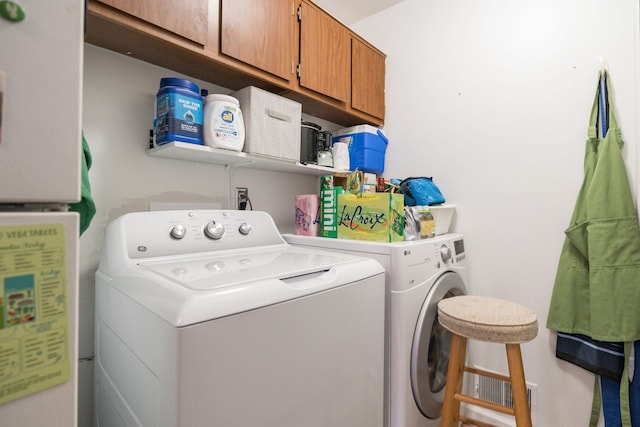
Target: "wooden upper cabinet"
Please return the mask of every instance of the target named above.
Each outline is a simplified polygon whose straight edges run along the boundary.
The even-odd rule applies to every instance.
[[[208,40],[208,0],[191,0],[179,2],[172,0],[99,0],[100,2],[127,13],[140,19],[172,32],[202,45],[206,44]]]
[[[385,55],[309,0],[111,0],[89,0],[87,10],[86,42],[234,90],[252,85],[300,102],[305,113],[345,126],[367,123],[384,125]]]
[[[349,102],[350,76],[351,69],[350,54],[350,33],[346,28],[331,16],[306,1],[302,1],[300,15],[300,38],[299,51],[300,61],[299,82],[300,86],[343,102]]]
[[[381,53],[358,39],[352,38],[352,52],[351,63],[352,71],[351,106],[355,109],[384,120],[385,108],[385,56]]]
[[[221,0],[221,21],[220,52],[228,56],[289,81],[294,77],[293,46],[294,42],[295,20],[294,5],[292,0]]]

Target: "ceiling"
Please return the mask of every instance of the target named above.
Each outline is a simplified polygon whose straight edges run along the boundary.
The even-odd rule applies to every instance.
[[[314,3],[336,18],[344,24],[348,26],[403,1],[404,0],[317,0],[313,0]]]

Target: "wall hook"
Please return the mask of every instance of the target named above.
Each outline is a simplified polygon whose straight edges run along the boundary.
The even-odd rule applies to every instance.
[[[599,69],[600,73],[608,72],[608,62],[606,58],[602,56],[601,55],[598,59],[599,65]]]

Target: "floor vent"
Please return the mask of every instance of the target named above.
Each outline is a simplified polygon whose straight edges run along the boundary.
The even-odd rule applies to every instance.
[[[513,408],[513,402],[511,385],[509,382],[494,378],[469,373],[465,373],[469,378],[464,382],[474,388],[468,392],[475,397],[491,402]],[[532,383],[527,382],[527,391],[529,404],[531,411],[533,425],[537,426],[537,385]],[[488,370],[478,366],[477,369]],[[498,373],[497,374],[509,376],[508,374]]]

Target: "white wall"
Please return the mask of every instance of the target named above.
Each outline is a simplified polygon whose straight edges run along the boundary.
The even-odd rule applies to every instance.
[[[506,298],[533,308],[539,317],[539,337],[522,347],[527,380],[538,385],[537,425],[549,427],[588,425],[594,376],[554,357],[555,337],[544,327],[565,227],[569,221],[581,180],[588,118],[596,87],[599,55],[608,59],[613,89],[613,102],[626,144],[623,151],[633,185],[637,172],[637,43],[638,15],[637,2],[630,0],[549,0],[539,1],[487,0],[406,0],[351,27],[384,51],[387,55],[386,99],[387,111],[385,130],[390,139],[385,176],[432,175],[450,203],[458,205],[456,231],[465,234],[471,274],[470,293]],[[471,362],[506,373],[503,348],[475,346]]]
[[[89,174],[97,211],[89,229],[81,236],[80,271],[80,342],[79,427],[90,427],[92,414],[94,282],[105,226],[114,219],[127,212],[149,210],[149,202],[174,202],[219,203],[226,209],[225,166],[152,157],[146,154],[149,129],[153,118],[156,93],[162,77],[188,77],[90,45],[85,44],[83,128],[93,156],[93,164]],[[294,195],[317,192],[317,177],[237,168],[233,174],[232,186],[247,186],[254,210],[267,210],[281,229],[293,228]],[[228,93],[232,91],[192,79],[201,87],[208,88],[210,93]],[[329,130],[332,124],[306,116]]]

